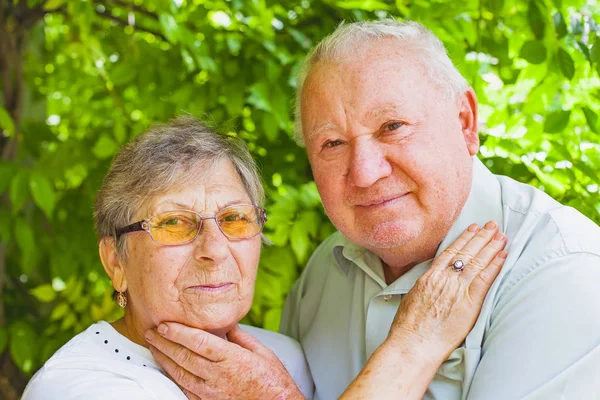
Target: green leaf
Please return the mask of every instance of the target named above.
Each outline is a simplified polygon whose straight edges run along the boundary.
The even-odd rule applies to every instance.
[[[265,82],[261,82],[254,85],[250,87],[250,95],[247,100],[250,104],[254,105],[258,109],[263,110],[267,112],[272,112],[269,98],[270,89]]]
[[[20,170],[17,174],[13,179],[10,186],[10,198],[13,210],[13,214],[16,214],[23,206],[27,200],[29,193],[29,173],[25,170]]]
[[[279,130],[279,125],[277,120],[272,113],[265,113],[262,120],[263,130],[266,138],[271,142],[277,139]]]
[[[561,12],[559,11],[558,11],[554,14],[553,19],[554,26],[557,36],[558,39],[563,38],[567,33],[567,26],[563,16]]]
[[[557,56],[559,67],[564,76],[570,80],[574,77],[575,71],[575,67],[574,62],[570,55],[562,47],[558,49]]]
[[[541,40],[544,36],[545,24],[546,22],[535,0],[531,0],[529,3],[528,14],[528,19],[529,25],[536,39]]]
[[[547,51],[545,46],[542,41],[536,40],[532,40],[524,43],[519,53],[519,57],[523,58],[532,64],[541,64],[546,60],[547,56]]]
[[[18,218],[15,223],[14,229],[16,242],[20,249],[22,254],[21,265],[22,271],[24,274],[28,274],[32,272],[35,265],[35,239],[33,231],[30,225],[22,218]]]
[[[14,169],[12,165],[5,163],[1,163],[0,161],[0,194],[2,194],[9,186],[12,180],[13,176],[13,171]]]
[[[280,321],[281,320],[282,308],[276,307],[278,308],[272,308],[265,312],[264,316],[263,325],[264,328],[278,333]]]
[[[551,133],[558,133],[563,131],[567,126],[569,122],[571,111],[561,111],[550,113],[546,118],[544,124],[544,132]]]
[[[14,133],[14,123],[11,116],[10,115],[6,109],[0,105],[0,130],[2,130],[8,133],[8,136],[12,136]]]
[[[592,63],[596,64],[600,64],[600,39],[596,39],[596,43],[592,46],[590,53],[590,58]]]
[[[69,311],[71,308],[68,302],[61,302],[60,304],[55,307],[54,308],[50,316],[50,321],[54,321],[62,319]]]
[[[67,0],[46,0],[43,6],[43,9],[47,11],[53,10],[57,9],[65,4]]]
[[[591,131],[597,134],[600,133],[600,129],[598,125],[598,115],[592,110],[588,107],[583,106],[582,110],[584,114],[588,125]]]
[[[293,225],[290,236],[290,241],[291,247],[297,259],[298,263],[303,264],[306,262],[310,245],[309,233],[304,225],[297,222]]]
[[[28,374],[32,373],[37,363],[36,356],[38,351],[39,338],[32,326],[24,321],[20,320],[10,325],[9,330],[9,350],[13,360],[20,370]]]
[[[48,219],[51,219],[56,200],[56,196],[53,185],[51,183],[45,176],[35,170],[30,176],[29,182],[34,201],[45,213]]]
[[[173,15],[164,13],[160,13],[159,16],[159,20],[162,32],[165,36],[172,44],[176,44],[181,38],[178,24]]]
[[[30,293],[40,301],[46,303],[52,302],[56,297],[56,293],[53,289],[51,284],[42,284],[30,290]]]
[[[118,145],[110,136],[106,135],[102,135],[96,143],[92,151],[98,159],[106,159],[111,157],[115,154],[118,149]]]

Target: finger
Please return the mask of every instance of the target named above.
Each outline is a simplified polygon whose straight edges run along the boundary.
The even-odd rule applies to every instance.
[[[503,250],[506,244],[507,240],[506,236],[502,232],[497,232],[489,243],[473,258],[470,261],[462,272],[461,277],[470,281],[478,275],[480,271],[490,266],[490,265],[501,250]]]
[[[162,322],[157,329],[162,336],[170,341],[181,345],[186,348],[210,361],[222,361],[227,358],[232,352],[239,351],[240,347],[205,331],[185,325],[173,322]],[[171,358],[172,352],[168,348],[164,350],[158,346],[152,343],[156,347]]]
[[[452,265],[455,261],[460,260],[464,263],[465,267],[472,262],[474,267],[481,269],[484,267],[481,261],[475,257],[491,240],[497,231],[498,229],[497,224],[490,220],[483,228],[466,243],[464,247],[452,258],[448,265]]]
[[[227,335],[229,341],[238,345],[252,352],[264,357],[273,358],[274,354],[271,350],[264,346],[260,341],[250,334],[241,329],[237,324]]]
[[[476,224],[472,224],[447,248],[438,255],[434,260],[432,264],[432,270],[435,269],[442,270],[448,267],[453,257],[476,235],[479,230],[479,226]]]
[[[159,355],[163,355],[170,361],[189,371],[196,373],[200,379],[208,379],[212,376],[211,372],[214,368],[213,363],[193,350],[172,341],[149,329],[145,335],[146,339],[151,346],[158,350]],[[167,368],[157,359],[165,369]],[[162,356],[159,360],[165,360]]]
[[[469,294],[470,296],[476,304],[481,305],[489,289],[501,270],[507,256],[507,252],[501,250],[492,261],[487,268],[480,270],[471,283],[469,287]]]
[[[189,400],[202,400],[201,397],[198,396],[184,388],[180,388],[182,391],[186,396]]]
[[[173,360],[151,345],[148,346],[154,358],[163,368],[167,374],[187,395],[186,391],[196,396],[196,398],[200,398],[206,386],[204,379],[201,378],[193,374],[178,364]],[[194,398],[189,396],[188,396],[188,398]]]

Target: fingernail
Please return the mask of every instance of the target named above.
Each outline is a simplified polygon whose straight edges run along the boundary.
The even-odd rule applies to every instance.
[[[154,332],[150,329],[146,331],[145,332],[145,337],[147,341],[151,342],[153,340],[154,336]]]
[[[498,253],[498,258],[502,259],[506,259],[507,257],[507,252],[503,251],[502,251]]]
[[[471,232],[477,232],[479,230],[479,226],[477,224],[473,224],[469,226],[467,230]]]
[[[499,232],[495,234],[494,239],[494,240],[499,241],[503,239],[504,238],[504,234],[500,232]]]
[[[495,222],[491,221],[490,221],[486,223],[484,227],[488,230],[492,230],[496,228],[496,226]]]
[[[157,329],[158,333],[164,336],[165,336],[168,330],[168,326],[166,325],[161,323],[158,327]]]

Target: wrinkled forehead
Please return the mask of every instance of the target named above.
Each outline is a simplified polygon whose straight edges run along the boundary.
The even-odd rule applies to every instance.
[[[156,182],[156,188],[148,193],[141,199],[139,208],[134,212],[137,219],[147,218],[156,211],[158,205],[167,202],[180,203],[188,208],[197,200],[205,197],[208,191],[227,197],[250,197],[246,190],[240,177],[232,162],[226,157],[213,160],[202,160],[190,166],[184,166],[174,169],[170,182]]]

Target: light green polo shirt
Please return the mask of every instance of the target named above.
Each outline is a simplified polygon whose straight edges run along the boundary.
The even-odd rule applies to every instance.
[[[539,190],[506,177],[493,175],[478,159],[474,157],[473,182],[469,197],[460,215],[439,248],[438,253],[447,247],[472,223],[483,224],[490,220],[495,220],[508,238],[508,259],[488,294],[477,322],[462,345],[442,364],[424,397],[428,399],[483,399],[487,400],[532,399],[600,399],[600,228],[576,210],[561,205]],[[297,339],[303,347],[316,386],[315,399],[325,400],[336,399],[351,382],[374,351],[385,339],[402,298],[431,264],[430,260],[417,265],[390,285],[386,285],[380,259],[372,253],[350,242],[338,232],[321,244],[287,298],[280,331]]]

